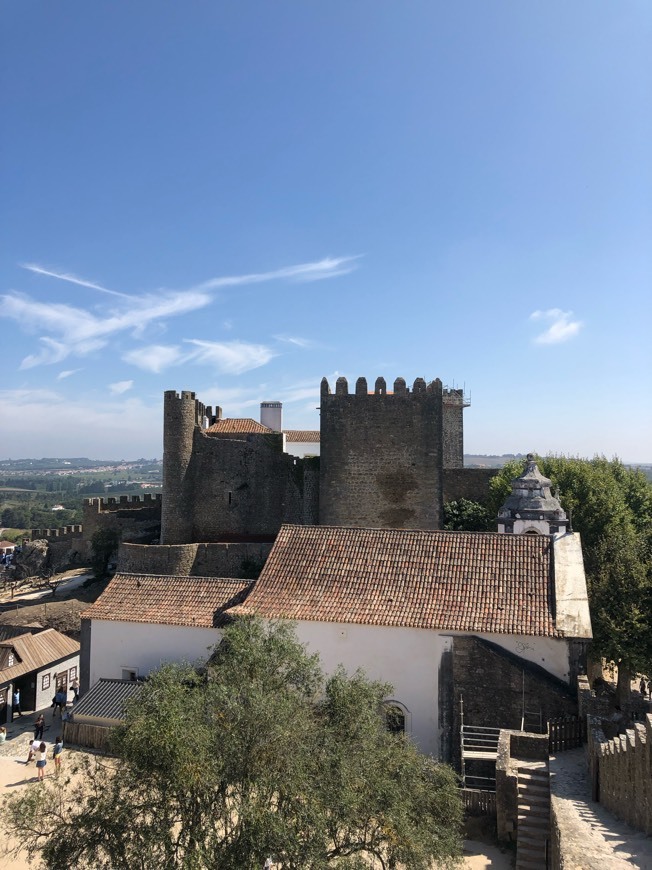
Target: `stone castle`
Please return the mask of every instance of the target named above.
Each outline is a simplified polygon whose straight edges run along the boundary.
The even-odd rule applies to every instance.
[[[388,392],[384,378],[378,378],[371,393],[364,378],[357,379],[354,392],[350,392],[346,378],[340,377],[332,393],[327,380],[322,379],[320,402],[320,457],[299,458],[283,451],[283,434],[258,425],[221,427],[222,409],[203,405],[191,391],[164,393],[164,452],[161,545],[273,541],[283,523],[299,524],[428,529],[442,528],[443,502],[469,492],[481,497],[489,474],[463,468],[463,409],[466,405],[462,390],[444,390],[439,379],[428,383],[418,377],[410,389],[400,377]]]
[[[68,550],[87,558],[92,535],[99,527],[117,527],[121,535],[120,569],[171,574],[256,577],[282,524],[406,528],[432,530],[443,528],[443,503],[462,497],[483,500],[492,470],[463,468],[463,410],[469,403],[460,389],[444,389],[440,380],[428,382],[418,377],[409,388],[403,378],[397,378],[389,392],[384,379],[379,377],[370,391],[365,378],[358,378],[352,392],[345,378],[339,377],[332,392],[326,377],[320,384],[320,432],[282,432],[280,402],[263,402],[260,421],[222,418],[222,409],[203,404],[192,391],[166,391],[164,397],[163,497],[90,499],[84,504],[83,530],[33,530],[32,537],[48,538],[55,563],[65,563]],[[318,456],[292,455],[288,441],[315,440]]]

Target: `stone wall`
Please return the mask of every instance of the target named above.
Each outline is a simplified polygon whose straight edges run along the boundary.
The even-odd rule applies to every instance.
[[[444,467],[444,485],[443,498],[446,503],[464,498],[475,502],[486,503],[489,495],[489,482],[498,473],[499,469],[485,468],[458,468]]]
[[[175,545],[142,545],[123,543],[120,547],[117,568],[119,572],[141,574],[248,578],[255,579],[264,565],[272,546],[270,542],[202,543]]]
[[[164,425],[163,502],[161,543],[173,545],[197,542],[252,541],[273,540],[283,523],[314,524],[318,521],[318,499],[319,459],[301,459],[283,452],[283,434],[233,433],[206,432],[205,423],[211,419],[211,409],[196,401],[194,393],[168,391],[165,395]]]
[[[500,731],[496,763],[496,805],[497,835],[500,840],[514,840],[518,825],[518,762],[529,761],[548,761],[548,734],[537,735],[515,730],[504,729]]]
[[[472,636],[456,636],[453,640],[453,654],[452,677],[454,690],[452,700],[453,706],[452,717],[454,734],[460,734],[460,700],[463,696],[464,723],[472,725],[520,730],[523,710],[541,713],[543,728],[549,719],[577,714],[577,702],[574,689],[539,666],[508,652],[492,642]],[[459,743],[454,741],[453,762],[459,763]]]
[[[392,393],[388,393],[384,379],[378,377],[373,394],[368,392],[366,379],[358,378],[354,393],[349,393],[347,379],[339,377],[332,395],[327,380],[323,379],[321,389],[321,453],[319,521],[321,525],[437,529],[442,526],[443,413],[441,381],[437,380],[427,385],[423,379],[417,379],[410,391],[402,378],[396,379]]]
[[[83,564],[86,554],[86,547],[82,525],[70,525],[55,529],[31,529],[30,536],[32,541],[43,540],[47,543],[47,569],[57,572],[69,567],[73,567],[79,564]],[[17,562],[21,562],[18,557]]]
[[[652,834],[652,714],[647,714],[644,721],[635,723],[622,734],[607,740],[598,717],[589,716],[588,741],[588,757],[594,798],[616,816],[635,828],[648,834]]]
[[[159,538],[160,533],[162,502],[162,494],[146,494],[142,496],[126,496],[85,499],[83,505],[83,555],[88,558],[91,554],[91,540],[96,531],[105,528],[112,528],[118,530],[122,540],[141,543],[148,543]]]

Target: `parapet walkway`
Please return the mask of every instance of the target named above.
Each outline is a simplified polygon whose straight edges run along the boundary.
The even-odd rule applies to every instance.
[[[592,800],[584,748],[564,752],[550,758],[551,809],[556,819],[561,838],[564,862],[563,866],[575,870],[630,870],[634,868],[652,870],[652,838],[633,829],[616,818],[598,803]]]

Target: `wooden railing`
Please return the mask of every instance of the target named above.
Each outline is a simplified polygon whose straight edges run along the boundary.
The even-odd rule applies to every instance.
[[[496,796],[495,792],[462,788],[461,787],[460,792],[466,813],[470,815],[496,815]]]
[[[549,742],[549,752],[552,754],[580,747],[587,741],[587,733],[586,716],[583,717],[566,717],[558,719],[550,720],[548,724]]]

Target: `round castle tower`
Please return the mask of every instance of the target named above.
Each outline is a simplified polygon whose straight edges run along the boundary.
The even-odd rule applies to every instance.
[[[192,500],[187,474],[192,455],[194,430],[203,423],[206,410],[202,404],[196,400],[194,392],[182,391],[180,395],[173,390],[164,392],[164,442],[163,465],[163,491],[160,544],[175,544],[192,542],[193,521]]]
[[[526,466],[521,475],[512,481],[512,493],[498,511],[498,533],[555,535],[560,537],[569,530],[569,521],[556,495],[552,495],[552,482],[540,473],[533,454],[528,454]]]

